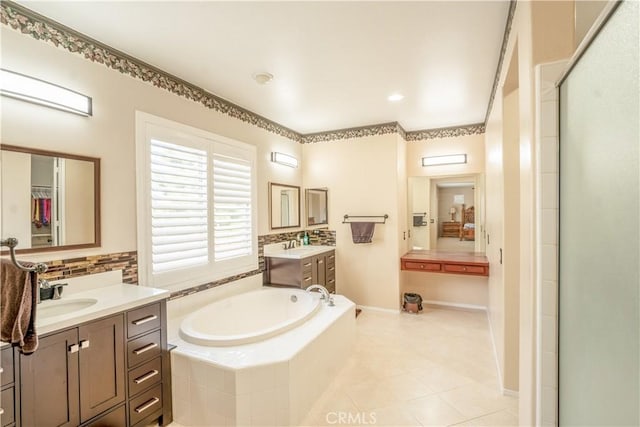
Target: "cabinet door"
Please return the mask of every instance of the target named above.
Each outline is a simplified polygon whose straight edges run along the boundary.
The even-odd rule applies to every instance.
[[[59,427],[63,426],[74,427],[79,425],[79,418],[78,395],[79,391],[78,370],[77,329],[73,329],[48,336],[40,339],[37,351],[29,355],[20,355],[21,405],[21,418],[23,426],[34,426],[43,427],[54,426]]]
[[[110,317],[78,327],[80,354],[79,364],[80,368],[80,409],[81,421],[84,422],[125,400],[124,336],[124,327],[123,314]]]
[[[326,262],[325,255],[318,255],[313,258],[313,264],[314,268],[313,271],[314,275],[313,276],[313,283],[321,285],[326,287]]]

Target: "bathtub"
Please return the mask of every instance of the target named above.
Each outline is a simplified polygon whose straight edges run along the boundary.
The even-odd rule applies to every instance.
[[[282,333],[303,323],[315,314],[320,307],[320,300],[310,293],[301,289],[289,288],[264,288],[220,300],[204,307],[187,317],[180,326],[180,335],[186,342],[206,346],[232,346],[257,342]]]
[[[320,294],[293,288],[265,288],[222,299],[198,308],[186,316],[180,326],[179,336],[175,339],[176,349],[171,352],[173,404],[174,421],[183,426],[253,426],[257,425],[286,426],[299,425],[313,405],[351,355],[355,333],[355,304],[340,294],[334,296],[335,306],[331,307],[320,301]]]

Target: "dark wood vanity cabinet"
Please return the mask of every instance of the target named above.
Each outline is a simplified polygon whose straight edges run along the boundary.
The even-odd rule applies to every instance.
[[[142,426],[159,419],[161,426],[172,422],[171,404],[170,363],[166,339],[166,301],[159,301],[152,304],[85,323],[73,328],[43,336],[39,340],[39,348],[31,355],[19,354],[20,412],[22,426],[80,426],[86,427],[121,426]]]
[[[301,259],[296,259],[273,257],[266,257],[266,267],[267,271],[266,278],[268,284],[284,286],[293,286],[305,288],[314,284],[319,284],[327,288],[329,292],[336,293],[335,255],[335,251],[329,251],[324,253]]]
[[[17,376],[16,369],[18,365],[16,362],[17,350],[9,346],[5,346],[0,352],[1,359],[0,364],[1,389],[0,394],[0,426],[5,427],[10,427],[19,426],[19,417],[16,417],[20,410],[18,397],[19,389],[19,381],[16,381]]]
[[[123,330],[124,326],[123,313],[40,338],[38,350],[32,354],[20,356],[21,401],[22,405],[22,424],[26,426],[76,426],[86,422],[105,411],[125,401],[124,340]]]

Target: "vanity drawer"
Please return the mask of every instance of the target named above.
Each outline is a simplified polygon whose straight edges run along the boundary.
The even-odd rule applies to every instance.
[[[134,425],[151,415],[160,412],[163,406],[162,395],[162,389],[161,384],[159,384],[135,398],[130,400],[129,413],[130,425]]]
[[[1,385],[4,386],[14,382],[14,356],[13,347],[9,346],[1,350],[0,355],[1,353],[0,365],[2,369],[1,376]]]
[[[335,251],[332,251],[326,255],[326,260],[327,268],[332,267],[336,268],[335,267]]]
[[[336,289],[335,285],[336,281],[335,278],[327,278],[326,285],[327,290],[331,293],[334,294],[336,293]]]
[[[487,271],[486,267],[479,265],[472,265],[450,264],[444,264],[444,271],[446,272],[464,274],[487,275]]]
[[[127,337],[130,338],[144,333],[160,327],[161,321],[160,308],[160,304],[156,303],[127,312]]]
[[[133,396],[155,384],[161,382],[162,376],[162,366],[161,357],[158,357],[132,370],[128,373],[129,395]]]
[[[424,262],[416,261],[404,261],[404,268],[408,270],[429,271],[441,271],[441,264],[439,263]]]
[[[0,397],[2,412],[0,415],[1,423],[2,426],[6,426],[12,424],[15,420],[15,397],[14,395],[15,391],[15,387],[11,387],[4,390],[0,393]]]
[[[327,266],[326,271],[326,279],[327,281],[332,278],[335,278],[335,265],[331,266]]]
[[[309,274],[304,276],[302,279],[302,281],[301,288],[305,289],[313,284],[313,278],[310,272]]]
[[[128,367],[133,367],[160,355],[161,351],[161,334],[159,330],[148,334],[128,342],[127,345],[128,363]]]
[[[314,258],[310,257],[301,260],[302,271],[303,277],[310,276],[311,276],[313,264],[313,259]]]
[[[83,427],[103,427],[126,426],[126,406],[122,405],[116,409],[101,416],[96,419]]]

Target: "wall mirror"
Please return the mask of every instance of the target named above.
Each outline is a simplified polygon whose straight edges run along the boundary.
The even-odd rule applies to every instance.
[[[274,183],[269,183],[270,224],[270,229],[276,229],[300,227],[300,187],[290,185]]]
[[[18,239],[17,253],[29,253],[95,247],[100,247],[100,159],[56,152],[0,144],[1,178],[1,222],[2,238],[14,237]]]
[[[466,175],[435,177],[422,176],[418,177],[409,177],[408,183],[409,221],[411,225],[412,249],[421,250],[433,249],[460,252],[484,252],[484,204],[483,175]]]
[[[307,189],[305,190],[307,225],[310,226],[315,225],[328,224],[328,189]]]

